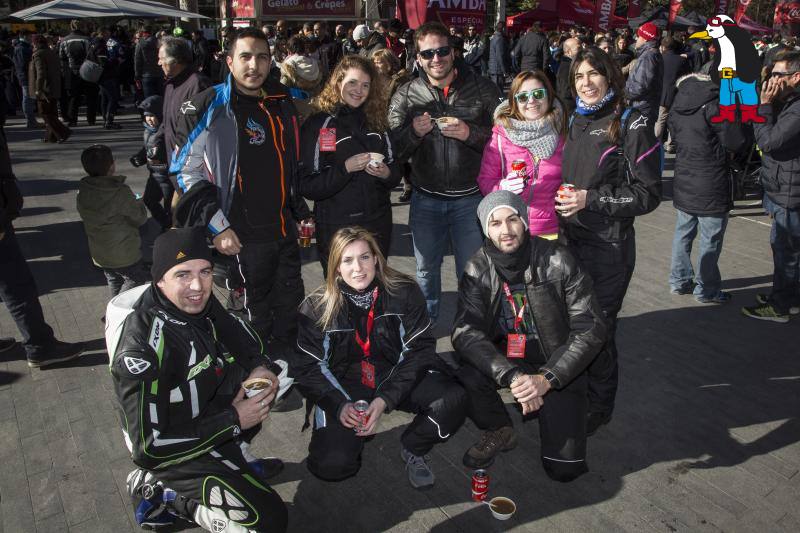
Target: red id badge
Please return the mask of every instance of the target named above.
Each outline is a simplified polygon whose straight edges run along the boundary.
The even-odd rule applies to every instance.
[[[370,363],[366,360],[362,360],[361,365],[361,384],[372,389],[376,389],[375,376],[375,369],[374,365]]]
[[[526,338],[524,334],[512,333],[507,334],[507,358],[524,358],[525,354]]]
[[[325,152],[336,152],[336,128],[321,128],[319,135],[319,143],[320,151]]]

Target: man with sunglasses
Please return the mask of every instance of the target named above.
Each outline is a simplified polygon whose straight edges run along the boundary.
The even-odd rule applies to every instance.
[[[481,246],[482,236],[475,219],[476,208],[482,198],[476,181],[484,147],[491,135],[491,118],[500,96],[494,84],[487,79],[477,75],[462,61],[456,62],[447,28],[439,22],[428,22],[419,27],[414,36],[420,73],[418,78],[400,87],[393,96],[389,111],[389,121],[400,161],[410,159],[412,192],[409,222],[417,265],[417,280],[426,298],[429,315],[435,321],[438,317],[441,288],[441,266],[448,241],[454,252],[457,274],[459,278],[469,257]]]
[[[790,315],[800,314],[800,51],[782,52],[777,56],[770,78],[762,85],[760,113],[767,121],[754,124],[755,140],[762,152],[761,180],[764,191],[763,204],[772,221],[770,240],[773,253],[774,270],[772,291],[770,295],[757,295],[757,306],[742,308],[742,313],[747,317],[787,324]]]

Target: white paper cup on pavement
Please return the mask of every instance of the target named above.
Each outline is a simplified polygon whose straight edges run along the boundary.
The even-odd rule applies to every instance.
[[[244,381],[242,385],[245,391],[246,396],[250,398],[266,390],[269,390],[272,386],[272,380],[265,378],[251,378],[251,379]]]
[[[509,498],[499,496],[491,499],[488,503],[493,516],[497,519],[504,521],[510,519],[514,514],[516,510],[516,504]]]
[[[379,166],[381,162],[382,163],[385,158],[384,154],[373,152],[369,152],[370,160],[368,164],[373,167]]]

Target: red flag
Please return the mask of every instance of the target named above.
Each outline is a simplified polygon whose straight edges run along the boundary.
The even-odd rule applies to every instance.
[[[669,15],[669,27],[673,24],[676,17],[681,9],[682,5],[682,0],[670,0]]]
[[[729,7],[729,0],[715,0],[715,9],[713,14],[725,14],[727,15]]]
[[[745,13],[751,1],[752,0],[737,0],[736,9],[734,17],[735,22],[738,24]]]
[[[593,21],[593,30],[596,32],[600,31],[605,32],[609,31],[611,28],[612,17],[616,8],[616,0],[596,0]]]
[[[800,31],[800,1],[794,0],[779,0],[776,4],[774,18],[774,28],[781,31],[782,35],[797,35]]]
[[[638,17],[641,15],[641,0],[629,0],[627,14],[627,18],[630,19]]]

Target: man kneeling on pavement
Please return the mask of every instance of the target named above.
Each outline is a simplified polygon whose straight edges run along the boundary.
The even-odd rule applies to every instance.
[[[511,419],[496,389],[508,387],[522,409],[523,417],[538,412],[541,440],[541,460],[547,475],[557,481],[569,482],[586,472],[587,367],[604,343],[606,331],[602,310],[594,294],[590,280],[567,249],[557,243],[529,236],[527,228],[527,208],[520,196],[508,191],[496,191],[486,196],[479,205],[477,214],[486,238],[484,244],[469,261],[460,282],[458,305],[451,342],[463,363],[459,376],[469,396],[468,415],[483,432],[479,441],[466,452],[462,462],[471,468],[485,468],[492,464],[497,453],[515,448],[516,438]]]
[[[151,273],[154,280],[134,303],[117,334],[108,337],[111,371],[120,405],[124,438],[138,468],[128,475],[128,489],[134,501],[136,521],[142,526],[154,527],[169,524],[179,515],[210,531],[286,531],[287,509],[279,496],[264,480],[283,466],[278,459],[258,459],[249,452],[249,444],[268,415],[278,387],[275,364],[263,353],[258,335],[246,323],[227,313],[212,295],[212,257],[201,228],[170,229],[155,241]],[[241,382],[254,377],[270,379],[273,386],[247,399]],[[106,328],[115,328],[109,319]]]

